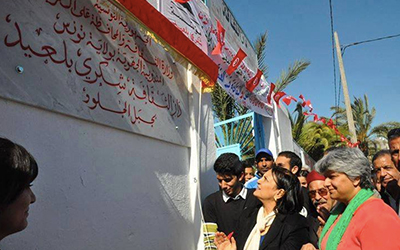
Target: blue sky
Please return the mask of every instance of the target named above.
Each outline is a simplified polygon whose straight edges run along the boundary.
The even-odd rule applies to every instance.
[[[225,0],[231,10],[252,43],[257,36],[267,30],[269,34],[267,48],[266,62],[269,67],[269,76],[268,81],[274,82],[279,78],[280,72],[296,59],[306,59],[311,61],[311,65],[284,91],[288,94],[297,97],[302,94],[313,103],[315,113],[321,116],[331,116],[330,108],[335,102],[329,5],[329,0]],[[364,93],[368,95],[370,106],[375,107],[377,112],[373,125],[391,121],[400,121],[400,37],[349,47],[346,51],[344,57],[344,63],[350,96],[362,97]],[[340,43],[344,45],[356,42],[400,33],[400,0],[332,0],[333,6],[334,28],[339,34]],[[340,78],[338,65],[336,61],[337,85]],[[343,94],[340,99],[343,106]],[[294,104],[288,109],[293,110]]]

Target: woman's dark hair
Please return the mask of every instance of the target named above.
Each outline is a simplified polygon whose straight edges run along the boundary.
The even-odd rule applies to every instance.
[[[304,203],[303,196],[302,196],[300,183],[297,176],[296,176],[288,170],[280,167],[272,167],[272,175],[277,185],[277,189],[282,189],[285,191],[285,195],[280,199],[277,200],[276,209],[278,213],[283,214],[290,214],[299,213],[302,209]]]
[[[28,187],[33,180],[38,176],[38,167],[36,162],[32,155],[23,147],[5,138],[0,138],[0,205],[6,205],[12,203],[24,189]]]

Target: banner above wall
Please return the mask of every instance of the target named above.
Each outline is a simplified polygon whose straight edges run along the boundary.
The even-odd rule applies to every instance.
[[[258,68],[256,55],[247,38],[240,28],[227,7],[223,1],[212,1],[212,9],[211,13],[205,4],[200,0],[193,0],[182,3],[174,0],[166,0],[161,2],[161,10],[164,15],[198,46],[204,50],[204,35],[207,42],[207,50],[210,57],[219,67],[218,78],[218,82],[225,91],[240,104],[266,117],[272,117],[273,113],[273,105],[268,101],[268,97],[272,94],[270,90],[271,85],[262,77],[258,73]],[[246,84],[250,81],[256,84],[250,89],[246,88]],[[245,52],[241,55],[247,55],[242,58],[237,57],[240,51]],[[226,72],[229,68],[229,74]],[[232,63],[235,67],[230,66]]]

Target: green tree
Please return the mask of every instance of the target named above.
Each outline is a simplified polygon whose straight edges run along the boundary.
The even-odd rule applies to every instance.
[[[380,149],[379,144],[379,140],[386,137],[386,134],[391,128],[398,127],[400,123],[396,122],[389,122],[381,124],[375,127],[371,126],[376,115],[376,111],[374,107],[370,108],[369,101],[367,95],[363,95],[365,96],[361,98],[354,97],[354,100],[351,106],[357,137],[357,139],[360,143],[359,147],[363,151],[366,156],[372,155],[373,154]],[[339,127],[346,131],[349,135],[347,120],[346,111],[344,107],[330,107],[334,112],[332,117],[336,117],[337,125]]]
[[[298,143],[313,159],[317,161],[322,158],[324,153],[327,148],[335,146],[342,144],[338,138],[333,130],[324,124],[315,122],[308,122],[303,125],[302,131],[297,140]]]
[[[290,119],[292,127],[292,135],[294,140],[317,162],[323,155],[326,149],[330,147],[341,146],[345,144],[340,141],[340,137],[335,134],[334,130],[333,130],[324,124],[320,122],[307,121],[309,117],[304,115],[303,108],[300,102],[298,102],[295,109],[292,114],[288,114]],[[328,120],[327,118],[324,119]]]

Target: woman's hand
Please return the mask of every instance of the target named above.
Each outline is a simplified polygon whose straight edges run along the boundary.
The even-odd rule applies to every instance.
[[[318,250],[312,245],[314,244],[308,243],[304,245],[303,245],[301,249],[302,250]]]
[[[237,250],[236,243],[236,242],[233,236],[229,239],[223,232],[216,232],[214,242],[217,247],[218,250]]]

